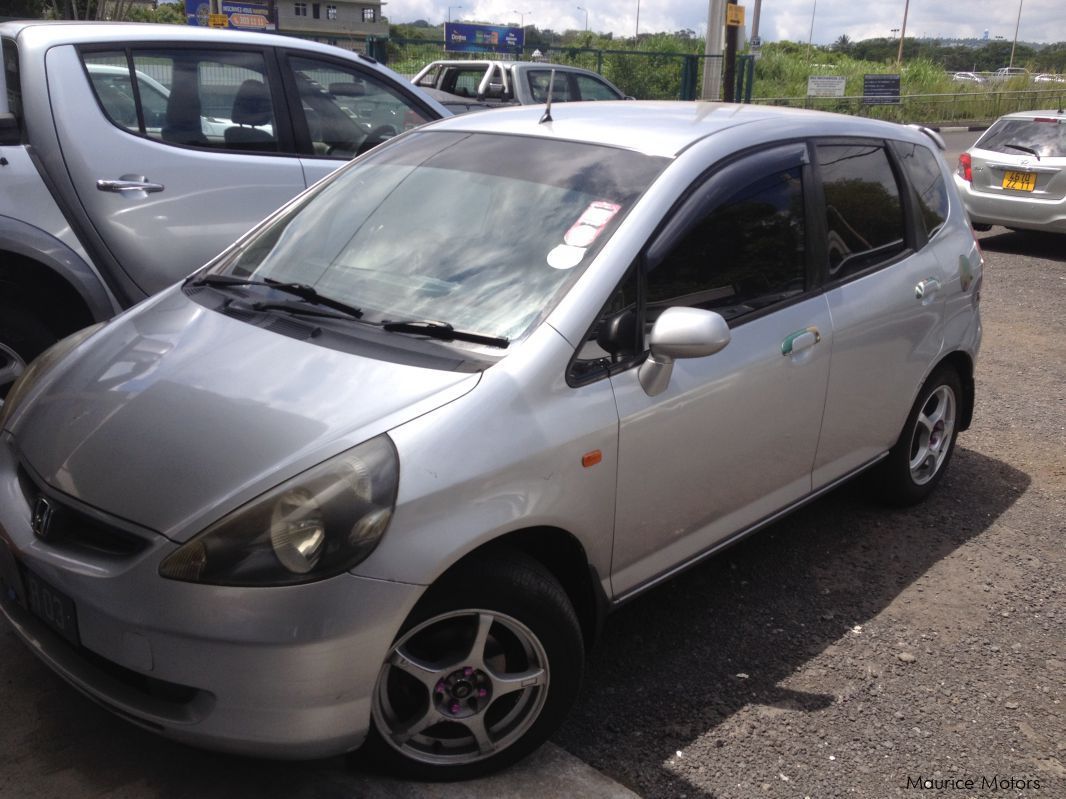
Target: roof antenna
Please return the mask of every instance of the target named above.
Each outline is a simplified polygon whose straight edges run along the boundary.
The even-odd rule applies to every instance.
[[[549,84],[545,111],[538,124],[542,124],[546,122],[552,122],[551,109],[555,71],[553,68],[550,73],[550,80]]]

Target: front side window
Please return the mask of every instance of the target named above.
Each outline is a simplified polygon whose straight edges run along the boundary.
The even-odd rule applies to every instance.
[[[713,310],[732,321],[800,294],[806,290],[806,232],[801,166],[788,169],[774,170],[750,180],[698,221],[647,276],[647,308],[646,323],[649,327],[662,311],[671,306],[689,306]]]
[[[83,54],[82,59],[100,106],[113,123],[131,132],[169,144],[201,148],[275,152],[279,150],[275,118],[264,58],[260,52],[224,52],[189,50],[158,50],[137,48],[128,53],[124,51],[91,52]]]
[[[362,323],[408,320],[433,320],[451,324],[455,329],[514,340],[533,328],[587,267],[667,160],[614,148],[545,139],[486,134],[427,132],[414,134],[356,163],[238,250],[221,268],[231,275],[309,284],[322,294],[362,308]]]
[[[828,276],[830,280],[839,280],[891,260],[905,249],[905,230],[903,209],[898,185],[885,149],[878,144],[832,145],[816,146],[817,161],[824,189],[828,242]]]
[[[921,145],[896,142],[894,147],[917,197],[919,210],[926,234],[931,238],[943,225],[946,220],[949,209],[948,192],[937,157],[927,148]]]
[[[313,151],[317,155],[341,158],[351,158],[406,130],[429,121],[430,117],[409,98],[374,75],[331,62],[300,56],[290,56],[289,63],[297,88]]]

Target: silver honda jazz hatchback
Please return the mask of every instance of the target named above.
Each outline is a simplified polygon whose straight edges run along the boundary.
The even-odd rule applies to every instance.
[[[307,190],[191,277],[107,323],[63,340],[28,367],[0,409],[0,609],[44,662],[79,689],[134,722],[179,741],[232,752],[295,758],[326,756],[362,747],[407,777],[471,777],[513,762],[548,738],[575,699],[587,650],[605,612],[861,472],[893,503],[920,502],[941,480],[973,409],[982,260],[948,169],[929,134],[867,119],[754,106],[618,102],[512,109],[453,118],[399,136]]]

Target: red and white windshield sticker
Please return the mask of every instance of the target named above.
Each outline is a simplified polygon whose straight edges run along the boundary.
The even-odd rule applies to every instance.
[[[567,232],[564,237],[564,243],[569,246],[580,247],[589,247],[597,239],[604,229],[621,209],[620,205],[604,201],[595,201],[588,206],[581,216]]]

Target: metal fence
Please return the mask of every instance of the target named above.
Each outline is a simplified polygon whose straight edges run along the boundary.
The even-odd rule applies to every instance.
[[[701,96],[704,60],[721,57],[698,54],[564,47],[541,49],[540,56],[547,63],[578,66],[599,73],[616,85],[625,94],[639,99],[658,100],[693,100]],[[444,59],[452,60],[463,59],[532,60],[536,47],[527,47],[519,52],[505,54],[483,53],[457,53],[445,50],[444,43],[422,40],[384,39],[371,42],[370,52],[398,73],[411,77],[432,61]],[[751,99],[751,57],[741,56],[737,66],[738,97]]]
[[[958,123],[986,123],[1008,113],[1038,109],[1066,109],[1066,86],[1053,89],[1043,89],[903,95],[897,104],[869,104],[867,100],[884,98],[866,98],[862,96],[755,98],[754,103],[808,108],[910,123],[917,122],[945,124]]]

